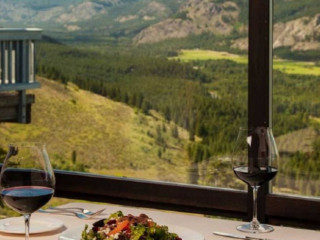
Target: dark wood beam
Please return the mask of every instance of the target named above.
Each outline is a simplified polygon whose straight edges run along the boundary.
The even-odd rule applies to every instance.
[[[250,0],[249,3],[249,72],[248,79],[249,77],[248,98],[248,124],[250,127],[263,126],[271,126],[271,104],[272,90],[270,82],[272,81],[272,5],[272,0]]]
[[[98,175],[94,174],[60,171],[55,169],[56,180],[57,179],[55,196],[67,198],[123,204],[133,206],[140,206],[188,212],[219,215],[229,217],[236,217],[243,219],[246,215],[246,192],[237,190],[225,189],[185,184],[152,181],[135,179]]]
[[[320,198],[308,198],[300,196],[279,195],[273,194],[269,194],[266,198],[266,213],[268,217],[271,224],[280,225],[288,225],[298,227],[306,227],[316,229],[320,229],[320,220],[319,216],[320,208]]]
[[[249,59],[248,90],[248,127],[257,127],[259,126],[272,127],[271,116],[272,106],[271,102],[272,94],[272,87],[271,83],[272,79],[272,6],[272,0],[249,0]],[[263,185],[265,186],[260,187],[258,197],[258,219],[263,222],[268,222],[265,213],[265,196],[270,192],[270,188],[268,184]],[[249,190],[248,205],[248,219],[252,219],[252,208],[253,204],[252,197],[252,191],[250,186]]]
[[[0,122],[19,122],[19,115],[20,97],[18,93],[0,93]],[[27,94],[26,99],[26,123],[30,123],[31,121],[31,106],[35,101],[35,96],[32,94]]]

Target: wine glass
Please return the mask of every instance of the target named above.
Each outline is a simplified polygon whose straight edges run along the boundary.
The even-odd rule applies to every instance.
[[[54,194],[55,178],[53,170],[44,144],[38,143],[31,143],[27,142],[25,143],[10,144],[8,151],[1,170],[0,183],[0,190],[1,196],[5,204],[15,211],[24,215],[25,223],[25,239],[29,240],[29,230],[31,214],[40,208],[48,202]]]
[[[264,184],[274,178],[278,170],[278,160],[279,156],[276,145],[271,128],[267,127],[257,127],[253,128],[240,128],[234,150],[232,156],[232,164],[235,175],[244,182],[250,185],[253,190],[253,218],[251,222],[237,227],[238,230],[250,233],[264,233],[273,231],[272,227],[264,224],[260,224],[257,218],[257,199],[258,189]]]

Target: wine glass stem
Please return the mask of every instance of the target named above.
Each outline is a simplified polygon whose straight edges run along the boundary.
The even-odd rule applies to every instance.
[[[30,220],[31,214],[26,214],[24,215],[25,221],[25,240],[29,240],[29,234],[30,224]]]
[[[253,217],[251,222],[251,226],[253,230],[254,228],[255,230],[259,229],[259,224],[260,224],[257,218],[257,202],[258,192],[259,186],[254,186],[252,187],[253,189]]]

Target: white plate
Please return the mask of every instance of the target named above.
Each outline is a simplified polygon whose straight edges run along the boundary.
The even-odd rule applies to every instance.
[[[59,229],[64,225],[62,221],[58,219],[48,217],[38,216],[31,216],[30,221],[30,234],[33,234],[46,232],[53,231]],[[9,218],[0,220],[0,232],[4,233],[19,234],[25,234],[25,229],[24,218],[22,217],[16,217],[12,218]]]
[[[198,232],[189,229],[184,227],[171,225],[169,227],[169,232],[173,232],[177,234],[183,240],[204,240],[204,236]],[[62,234],[59,238],[59,240],[80,240],[81,238],[81,234],[84,228],[84,225],[81,229],[80,227],[67,230],[64,232]]]

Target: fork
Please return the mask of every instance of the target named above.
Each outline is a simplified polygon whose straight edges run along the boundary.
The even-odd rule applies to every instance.
[[[66,208],[60,207],[50,207],[47,209],[54,210],[58,210],[56,211],[62,210],[60,211],[69,210],[75,209],[73,210],[78,210],[82,213],[86,215],[91,215],[96,213],[91,211],[90,210],[78,207],[64,207]]]
[[[92,218],[102,213],[105,209],[106,208],[99,210],[95,212],[90,215],[87,215],[83,213],[71,211],[71,210],[54,211],[50,211],[50,209],[45,210],[43,209],[39,209],[39,212],[42,213],[58,214],[69,213],[74,215],[81,219],[87,220]]]

